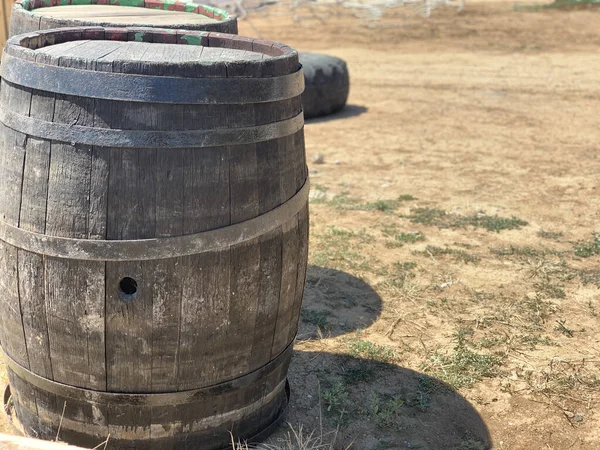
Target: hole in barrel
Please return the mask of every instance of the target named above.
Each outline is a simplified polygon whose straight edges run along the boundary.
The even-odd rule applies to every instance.
[[[124,277],[119,283],[119,290],[120,296],[123,301],[130,301],[134,299],[137,293],[138,287],[137,283],[135,279],[128,277]]]

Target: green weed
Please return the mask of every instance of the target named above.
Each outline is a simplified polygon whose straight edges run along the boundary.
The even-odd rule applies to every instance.
[[[420,376],[418,381],[419,389],[417,393],[417,402],[416,407],[424,413],[431,405],[431,394],[435,388],[435,384],[434,380],[428,377],[424,376]]]
[[[509,218],[501,217],[497,215],[491,216],[479,213],[466,216],[450,214],[443,210],[438,208],[414,208],[408,217],[413,223],[438,226],[440,228],[463,228],[467,226],[472,226],[475,228],[483,228],[489,231],[499,232],[506,230],[519,229],[529,224],[525,221],[517,218],[513,216]]]
[[[336,381],[330,389],[323,392],[322,396],[326,408],[326,412],[334,416],[341,416],[347,408],[349,404],[349,396],[345,386],[341,381]]]
[[[471,225],[477,228],[483,228],[489,231],[499,232],[505,230],[521,229],[523,226],[527,226],[528,222],[517,218],[513,216],[510,218],[501,217],[497,215],[491,216],[477,214],[466,218],[465,224]]]
[[[463,250],[458,249],[454,249],[447,247],[443,248],[435,246],[428,245],[424,251],[416,251],[413,253],[418,254],[434,257],[444,256],[448,255],[452,257],[455,261],[475,264],[479,262],[479,257],[472,255]]]
[[[445,224],[447,215],[446,211],[442,210],[438,208],[416,208],[411,210],[411,214],[408,216],[411,222],[416,223],[427,225],[438,225]]]
[[[323,310],[315,311],[317,310],[301,310],[301,318],[303,322],[314,325],[323,330],[327,330],[330,326],[328,320],[328,316],[332,315],[329,311]]]
[[[417,198],[409,194],[403,194],[398,197],[398,201],[412,201],[417,200]]]
[[[382,399],[377,393],[372,393],[370,400],[369,414],[378,427],[383,428],[398,427],[398,418],[400,409],[404,404],[404,400],[398,396],[386,399]]]
[[[466,344],[467,339],[472,333],[471,329],[460,328],[455,335],[456,344],[452,353],[448,355],[437,352],[430,356],[423,368],[428,372],[432,373],[438,378],[447,383],[455,389],[472,386],[476,382],[487,377],[492,377],[498,375],[498,367],[502,364],[502,359],[497,356],[490,354],[480,354],[468,348]]]
[[[390,347],[377,345],[369,341],[356,338],[349,341],[348,346],[350,351],[350,355],[354,357],[359,357],[373,361],[385,363],[393,362],[397,356],[395,350]]]
[[[424,234],[420,232],[410,232],[406,233],[402,232],[401,233],[394,235],[394,240],[403,244],[410,244],[426,240]]]
[[[574,245],[574,251],[575,255],[583,258],[587,258],[596,255],[600,255],[600,233],[593,233],[593,240],[588,242],[584,241],[580,241]]]
[[[563,237],[564,233],[562,232],[554,232],[542,230],[541,230],[536,234],[540,237],[544,239],[555,240],[557,240]]]

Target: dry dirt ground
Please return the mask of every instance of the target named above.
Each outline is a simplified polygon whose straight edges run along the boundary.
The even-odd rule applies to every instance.
[[[288,421],[306,433],[337,432],[334,448],[366,450],[403,449],[463,450],[500,449],[600,449],[600,162],[598,117],[600,96],[600,9],[517,11],[508,3],[468,3],[462,13],[442,8],[425,20],[398,10],[383,22],[390,27],[368,28],[342,10],[343,16],[294,23],[289,15],[278,17],[250,16],[255,29],[243,22],[240,32],[285,42],[301,50],[326,52],[346,59],[351,72],[351,92],[346,112],[306,124],[307,155],[312,181],[310,263],[301,328],[290,373],[292,396]],[[317,152],[325,156],[323,165],[310,163]]]

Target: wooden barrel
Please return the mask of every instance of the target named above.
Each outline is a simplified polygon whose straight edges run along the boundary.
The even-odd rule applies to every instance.
[[[10,36],[46,29],[86,26],[102,26],[125,27],[135,26],[144,27],[201,30],[237,34],[237,20],[223,10],[182,0],[17,0],[10,15]]]
[[[227,445],[231,437],[248,438],[270,432],[288,402],[286,376],[295,337],[306,274],[308,229],[308,188],[301,105],[303,77],[296,52],[285,45],[220,33],[156,29],[92,27],[42,31],[10,38],[2,58],[0,96],[0,334],[18,419],[31,437],[54,439],[60,423],[60,440],[91,448],[110,438],[108,448],[177,448],[216,449]]]

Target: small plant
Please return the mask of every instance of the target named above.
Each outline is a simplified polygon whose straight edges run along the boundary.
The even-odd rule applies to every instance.
[[[501,358],[497,356],[489,354],[481,354],[473,351],[467,347],[467,338],[472,332],[472,330],[466,329],[460,329],[455,333],[456,344],[452,353],[448,355],[444,355],[437,352],[429,357],[429,360],[424,365],[424,369],[447,383],[455,389],[459,389],[463,387],[470,387],[476,382],[484,378],[496,376],[498,369],[502,362]]]
[[[418,409],[424,412],[431,406],[431,393],[434,391],[435,385],[434,381],[430,378],[425,376],[420,376],[418,381],[419,389],[417,393],[417,400],[416,405]]]
[[[402,262],[404,263],[397,262],[393,263],[393,266],[395,270],[400,271],[409,271],[414,269],[417,267],[417,263],[408,261],[410,262]]]
[[[344,413],[349,403],[349,397],[345,386],[342,382],[338,381],[333,384],[331,389],[324,391],[322,395],[326,408],[327,413],[335,416],[339,416]]]
[[[417,200],[417,198],[409,194],[403,194],[398,197],[398,201],[412,201]]]
[[[418,251],[413,253],[433,257],[450,255],[456,262],[463,262],[467,264],[470,263],[475,264],[479,262],[479,258],[464,251],[459,249],[453,249],[448,247],[444,248],[428,245],[424,251]]]
[[[437,226],[440,228],[462,228],[466,226],[472,226],[476,228],[483,228],[489,231],[499,232],[505,230],[518,229],[529,224],[525,221],[517,218],[513,216],[509,218],[501,217],[497,215],[491,216],[481,213],[477,213],[467,216],[449,214],[445,211],[438,208],[414,208],[408,218],[414,223]]]
[[[510,218],[504,218],[497,215],[491,216],[477,214],[466,218],[468,219],[464,222],[477,228],[483,228],[489,231],[493,231],[499,233],[500,231],[518,229],[528,225],[528,222],[517,218],[513,216]]]
[[[364,204],[363,209],[368,211],[371,210],[375,210],[383,212],[388,214],[394,211],[398,208],[398,202],[394,200],[380,200],[375,202]]]
[[[317,326],[320,330],[325,330],[329,328],[328,316],[330,316],[331,312],[324,310],[315,311],[317,310],[301,310],[301,317],[304,322]]]
[[[548,253],[543,249],[536,249],[532,247],[524,246],[516,246],[510,245],[509,247],[497,248],[491,248],[490,251],[494,254],[501,256],[520,256],[536,258],[545,256]]]
[[[541,230],[536,234],[540,237],[544,239],[555,240],[557,240],[563,237],[564,233],[562,232],[554,232],[542,230]]]
[[[410,244],[425,240],[424,234],[420,232],[410,232],[406,233],[402,232],[401,233],[394,235],[394,240],[403,244]]]
[[[600,233],[593,233],[593,240],[589,242],[583,241],[578,242],[575,246],[574,251],[575,255],[584,258],[588,258],[595,255],[600,255]]]
[[[417,223],[427,225],[439,225],[445,222],[447,213],[443,210],[436,208],[416,208],[412,210],[409,216],[410,222]]]
[[[371,417],[377,426],[383,428],[398,427],[398,417],[400,408],[404,405],[404,400],[398,396],[382,400],[378,394],[371,393],[369,413]]]
[[[349,196],[347,191],[345,191],[333,197],[328,203],[330,207],[340,210],[350,209],[354,205],[360,202],[358,199],[350,197]]]
[[[369,341],[355,338],[348,343],[351,356],[355,357],[359,357],[370,360],[385,363],[393,362],[396,358],[396,351],[390,347],[377,345]]]

